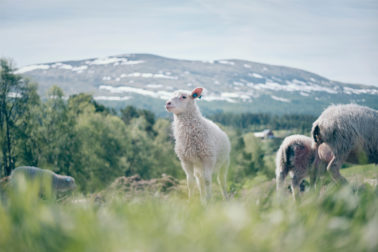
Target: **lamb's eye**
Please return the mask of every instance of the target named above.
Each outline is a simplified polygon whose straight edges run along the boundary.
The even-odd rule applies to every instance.
[[[186,99],[186,96],[182,96],[183,99]]]

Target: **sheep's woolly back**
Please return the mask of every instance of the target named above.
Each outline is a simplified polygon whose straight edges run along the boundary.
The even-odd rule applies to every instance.
[[[334,105],[327,108],[313,124],[312,133],[315,140],[320,144],[323,142],[327,143],[330,147],[335,156],[344,159],[348,156],[351,151],[360,148],[367,154],[368,161],[378,163],[378,111],[366,107],[353,104],[349,104],[347,105]]]
[[[23,167],[18,167],[14,169],[11,175],[11,181],[15,180],[17,176],[21,175],[22,174],[27,179],[35,180],[39,180],[41,181],[45,179],[51,181],[53,189],[59,191],[66,191],[72,189],[76,186],[75,183],[74,179],[72,177],[68,176],[59,175],[49,170],[37,168],[38,167],[26,166],[21,166]]]
[[[312,148],[312,138],[302,135],[292,135],[285,138],[280,147],[277,153],[276,158],[276,174],[277,176],[281,173],[287,174],[293,168],[297,167],[301,167],[306,170],[311,165],[313,161],[315,156],[315,152]]]
[[[207,160],[213,160],[215,165],[220,165],[228,160],[230,151],[230,143],[227,136],[216,124],[202,116],[194,100],[185,112],[177,115],[174,115],[173,130],[176,142],[175,149],[178,156],[181,160],[195,163]],[[178,91],[175,95],[185,94],[190,96],[190,92],[184,91]]]

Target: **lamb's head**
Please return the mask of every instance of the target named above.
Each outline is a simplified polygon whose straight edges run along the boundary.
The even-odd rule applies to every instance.
[[[177,115],[188,111],[195,111],[196,109],[195,99],[200,98],[203,90],[203,88],[198,87],[200,88],[196,88],[192,91],[182,91],[182,90],[174,92],[172,97],[166,102],[166,110],[173,113]]]

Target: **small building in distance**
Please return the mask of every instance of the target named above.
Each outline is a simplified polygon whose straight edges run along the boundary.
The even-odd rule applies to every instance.
[[[254,136],[261,139],[271,139],[275,137],[273,131],[269,129],[265,129],[264,131],[260,132],[256,132],[255,131]]]

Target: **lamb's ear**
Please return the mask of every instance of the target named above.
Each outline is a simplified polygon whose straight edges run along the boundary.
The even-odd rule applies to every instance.
[[[200,98],[203,91],[203,88],[197,87],[199,88],[195,88],[192,92],[191,96],[193,99],[198,98]]]

